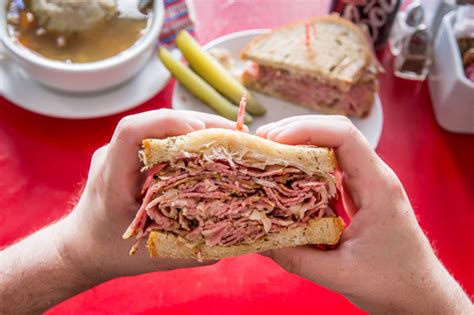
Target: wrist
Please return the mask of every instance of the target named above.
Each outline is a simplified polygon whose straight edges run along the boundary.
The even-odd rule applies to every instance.
[[[83,287],[84,290],[92,287],[102,282],[109,280],[109,278],[103,271],[97,258],[101,256],[95,252],[95,247],[91,235],[81,228],[80,219],[76,208],[72,213],[60,221],[56,223],[57,233],[57,250],[63,265],[71,274],[79,286]]]
[[[469,297],[460,285],[446,269],[436,256],[435,258],[438,266],[433,281],[433,289],[429,290],[431,294],[431,306],[429,309],[433,311],[433,313],[452,314],[474,314],[474,307]]]
[[[1,271],[4,277],[0,277],[0,293],[2,300],[0,307],[0,313],[15,313],[21,314],[40,313],[62,301],[90,288],[97,283],[97,278],[91,277],[85,271],[81,262],[77,258],[82,256],[76,254],[76,249],[70,241],[71,232],[66,218],[40,230],[17,243],[8,247],[0,252]]]
[[[362,299],[356,299],[355,303],[371,314],[467,314],[472,312],[472,304],[467,296],[457,282],[453,279],[433,253],[432,257],[429,262],[419,268],[417,272],[411,272],[406,275],[410,278],[400,282],[401,285],[393,287],[375,301],[364,303],[356,303]]]

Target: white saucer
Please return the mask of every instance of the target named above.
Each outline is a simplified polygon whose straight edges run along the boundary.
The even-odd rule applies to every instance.
[[[288,117],[299,115],[317,114],[317,112],[285,101],[258,93],[252,92],[256,99],[267,108],[267,113],[261,117],[254,116],[254,121],[248,126],[253,134],[259,126]],[[252,38],[268,31],[264,29],[258,29],[239,32],[226,35],[216,39],[210,42],[204,46],[205,49],[218,48],[226,49],[236,61],[236,67],[243,67],[243,62],[239,61],[239,55],[241,50]],[[381,135],[383,124],[383,112],[380,99],[377,95],[374,105],[368,117],[362,119],[356,118],[350,118],[355,125],[365,136],[374,149],[377,145]],[[181,109],[213,113],[215,112],[196,98],[184,88],[180,84],[176,83],[173,93],[172,106],[175,109]]]
[[[8,58],[1,59],[0,79],[1,77],[0,90],[2,96],[18,106],[30,111],[43,115],[60,118],[74,119],[97,118],[122,112],[135,107],[146,101],[162,90],[169,80],[170,74],[157,57],[154,53],[141,71],[128,81],[112,89],[91,94],[72,94],[51,89],[44,86],[33,80],[16,64]]]

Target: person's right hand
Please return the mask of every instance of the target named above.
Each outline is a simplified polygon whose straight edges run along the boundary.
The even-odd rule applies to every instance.
[[[472,305],[467,296],[438,260],[426,237],[420,227],[401,183],[393,171],[377,156],[363,136],[348,119],[342,116],[317,116],[313,115],[288,118],[262,127],[257,130],[257,135],[277,142],[289,144],[309,144],[334,148],[343,173],[342,182],[342,197],[344,208],[352,220],[343,233],[339,247],[332,251],[322,251],[310,246],[291,248],[269,251],[268,255],[288,271],[297,274],[342,294],[358,306],[371,313],[462,314],[472,312]]]

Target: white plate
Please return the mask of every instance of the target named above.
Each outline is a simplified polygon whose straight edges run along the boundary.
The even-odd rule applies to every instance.
[[[256,99],[267,108],[267,113],[262,116],[254,116],[254,121],[248,126],[253,134],[259,126],[288,117],[299,115],[317,114],[318,112],[272,97],[258,93],[252,92]],[[240,51],[253,37],[269,31],[263,29],[245,31],[229,34],[214,40],[205,45],[204,48],[208,50],[214,48],[222,48],[228,50],[232,56],[236,61],[236,67],[242,67],[244,63],[239,60]],[[356,118],[350,118],[355,125],[365,136],[374,149],[377,145],[381,135],[383,124],[383,113],[380,100],[377,94],[374,105],[368,117],[362,119]],[[173,93],[172,103],[173,109],[181,109],[213,113],[215,112],[196,98],[183,87],[176,82]]]
[[[46,87],[31,79],[17,64],[5,57],[1,60],[0,79],[1,77],[0,90],[1,94],[7,99],[18,106],[36,113],[52,117],[73,119],[97,118],[122,112],[137,106],[146,101],[163,89],[169,80],[170,74],[154,53],[148,62],[140,72],[126,82],[109,90],[90,94],[72,94],[51,89]]]

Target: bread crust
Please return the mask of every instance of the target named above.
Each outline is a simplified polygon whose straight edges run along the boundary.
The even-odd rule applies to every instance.
[[[342,219],[338,217],[326,217],[319,219],[314,219],[309,222],[308,226],[289,229],[282,232],[267,235],[250,244],[244,244],[229,246],[208,246],[194,247],[184,239],[170,233],[153,231],[150,234],[147,241],[147,248],[151,257],[158,258],[173,258],[194,259],[213,260],[242,255],[274,249],[312,244],[336,245],[339,241],[344,227],[344,223]]]
[[[362,76],[366,68],[371,64],[372,56],[368,40],[363,31],[358,26],[347,20],[336,15],[329,15],[327,16],[313,17],[309,19],[299,20],[290,24],[274,29],[269,33],[258,36],[248,43],[241,52],[240,58],[250,60],[258,64],[272,66],[276,68],[286,69],[293,72],[307,74],[320,79],[325,82],[340,89],[346,93]],[[305,23],[331,23],[340,25],[345,27],[358,37],[360,48],[358,51],[361,61],[359,69],[349,78],[341,78],[330,76],[315,68],[307,67],[296,67],[283,61],[270,60],[252,54],[251,51],[255,46],[271,37],[276,33],[281,31],[303,26],[304,27]],[[307,55],[307,65],[311,65],[318,51],[316,47],[312,53]]]
[[[268,158],[268,165],[276,164],[296,167],[310,174],[325,175],[335,170],[337,165],[334,150],[327,148],[323,148],[311,146],[296,146],[281,144],[250,134],[233,130],[214,128],[192,132],[185,135],[163,139],[147,139],[143,140],[143,149],[140,153],[141,159],[147,168],[159,163],[173,161],[176,155],[183,152],[198,153],[204,154],[213,148],[219,146],[227,148],[229,151],[238,152],[249,151],[260,154]]]

